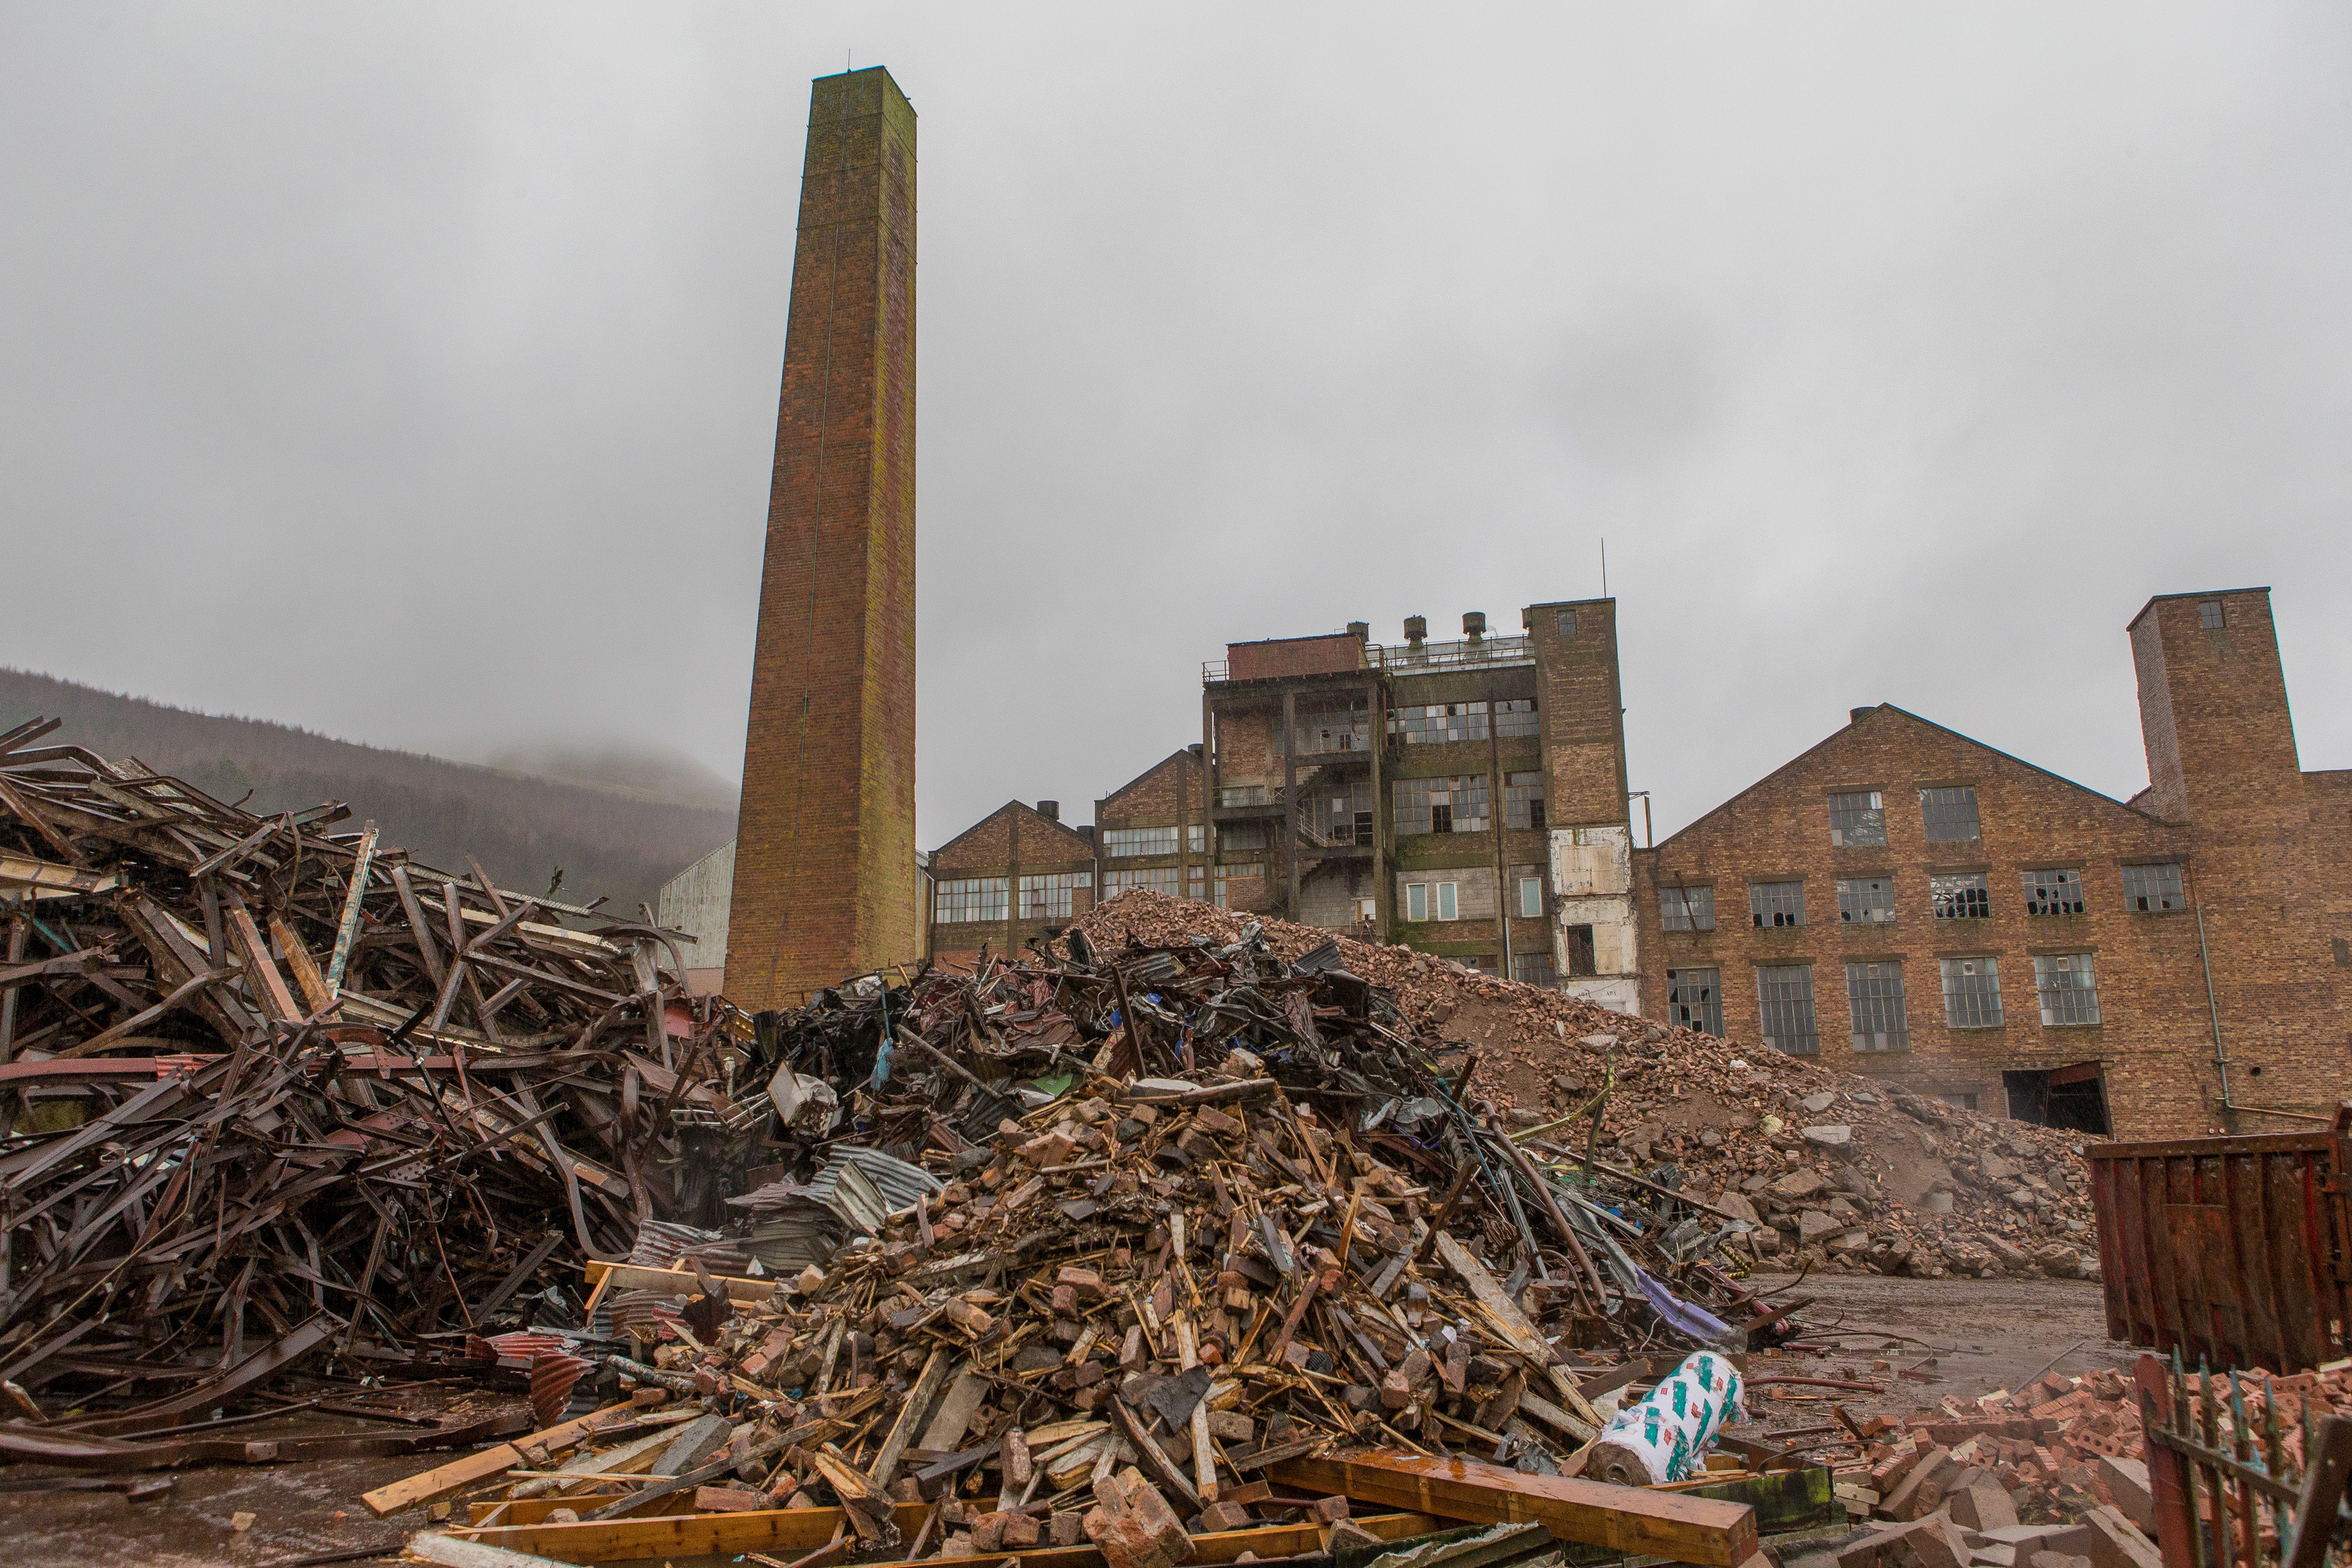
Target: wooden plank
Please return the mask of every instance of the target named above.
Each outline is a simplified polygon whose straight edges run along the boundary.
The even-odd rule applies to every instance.
[[[378,837],[377,824],[371,819],[365,823],[356,853],[345,901],[324,982],[331,994],[339,991],[361,921],[361,912]]]
[[[254,1000],[277,1019],[298,1022],[305,1016],[270,956],[268,947],[243,900],[235,900],[226,910],[231,936],[245,959],[245,976],[250,983]]]
[[[599,1286],[609,1277],[612,1289],[642,1289],[674,1295],[699,1295],[704,1292],[698,1277],[690,1271],[667,1270],[631,1265],[616,1265],[591,1259],[584,1266],[585,1279],[593,1286]],[[751,1279],[714,1276],[713,1280],[724,1289],[730,1300],[764,1302],[772,1298],[776,1279]]]
[[[1268,1468],[1266,1477],[1276,1485],[1344,1495],[1355,1500],[1475,1522],[1541,1522],[1562,1541],[1717,1568],[1737,1568],[1759,1550],[1754,1510],[1743,1504],[1627,1488],[1561,1476],[1532,1476],[1458,1458],[1373,1448],[1339,1458],[1290,1460]]]
[[[1517,1341],[1516,1348],[1542,1371],[1554,1388],[1566,1413],[1585,1426],[1584,1440],[1590,1441],[1604,1425],[1566,1370],[1551,1363],[1549,1345],[1519,1306],[1456,1238],[1442,1230],[1434,1237],[1439,1256],[1469,1287],[1475,1300],[1496,1318],[1498,1326]]]
[[[752,1552],[797,1556],[826,1545],[848,1519],[839,1508],[817,1508],[482,1529],[452,1527],[452,1534],[573,1564],[708,1555],[729,1556]],[[1265,1559],[1321,1551],[1323,1530],[1311,1524],[1267,1527],[1191,1537],[1194,1563],[1229,1563],[1247,1551]],[[1099,1551],[1091,1545],[994,1552],[985,1561],[1018,1560],[1025,1568],[1104,1568]],[[1412,1512],[1390,1512],[1350,1521],[1382,1540],[1402,1540],[1444,1527],[1434,1518]],[[903,1538],[911,1541],[933,1506],[929,1503],[896,1504],[896,1519]],[[866,1568],[908,1568],[902,1563],[877,1563]]]
[[[331,1016],[334,999],[301,940],[280,916],[273,914],[270,918],[271,934],[293,972],[310,1014]]]
[[[646,1406],[633,1399],[590,1414],[370,1491],[361,1500],[375,1517],[382,1518],[419,1504],[436,1500],[466,1487],[524,1465],[521,1449],[533,1447],[552,1452],[572,1447],[600,1429],[635,1418]]]
[[[949,1372],[949,1352],[943,1348],[933,1348],[867,1471],[877,1489],[887,1491],[900,1458],[913,1437],[915,1426],[923,1418]]]
[[[992,1386],[979,1373],[966,1370],[951,1384],[939,1411],[917,1446],[931,1452],[953,1450],[961,1444],[973,1415]]]

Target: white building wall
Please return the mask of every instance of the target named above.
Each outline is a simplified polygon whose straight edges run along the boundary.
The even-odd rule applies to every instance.
[[[736,844],[732,839],[666,882],[659,894],[656,919],[661,926],[691,933],[697,941],[686,949],[687,963],[694,969],[723,969],[726,958]]]
[[[1617,1011],[1637,1015],[1640,1010],[1640,983],[1636,919],[1632,893],[1631,836],[1629,825],[1554,829],[1550,836],[1556,969],[1562,991]],[[1596,975],[1570,978],[1566,929],[1586,924],[1592,928]]]

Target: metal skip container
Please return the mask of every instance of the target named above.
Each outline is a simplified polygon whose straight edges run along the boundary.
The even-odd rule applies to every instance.
[[[2088,1146],[2110,1338],[2162,1351],[2178,1349],[2185,1363],[2291,1373],[2346,1357],[2352,1320],[2352,1138],[2341,1130]]]

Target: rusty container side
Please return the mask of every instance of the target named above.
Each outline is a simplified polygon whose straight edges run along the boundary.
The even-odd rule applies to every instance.
[[[2352,1139],[2333,1131],[2138,1143],[2095,1143],[2088,1147],[2109,1335],[2113,1339],[2161,1351],[2178,1348],[2188,1364],[2292,1373],[2345,1357],[2352,1328],[2352,1194],[2347,1194]]]

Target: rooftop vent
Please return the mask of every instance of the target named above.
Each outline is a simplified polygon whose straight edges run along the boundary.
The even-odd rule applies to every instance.
[[[1057,800],[1038,800],[1036,807],[1038,813],[1048,820],[1059,821],[1059,804]]]
[[[1463,617],[1463,629],[1466,639],[1475,642],[1482,639],[1486,630],[1486,620],[1483,612],[1466,612]]]
[[[1875,710],[1875,705],[1856,707],[1850,710],[1850,724],[1859,723],[1862,720]]]
[[[1420,616],[1407,616],[1403,624],[1404,635],[1409,646],[1417,647],[1425,641],[1427,634],[1427,625],[1425,617]]]
[[[1347,625],[1347,632],[1360,643],[1369,641],[1370,628],[1369,623],[1360,621],[1352,621]]]

